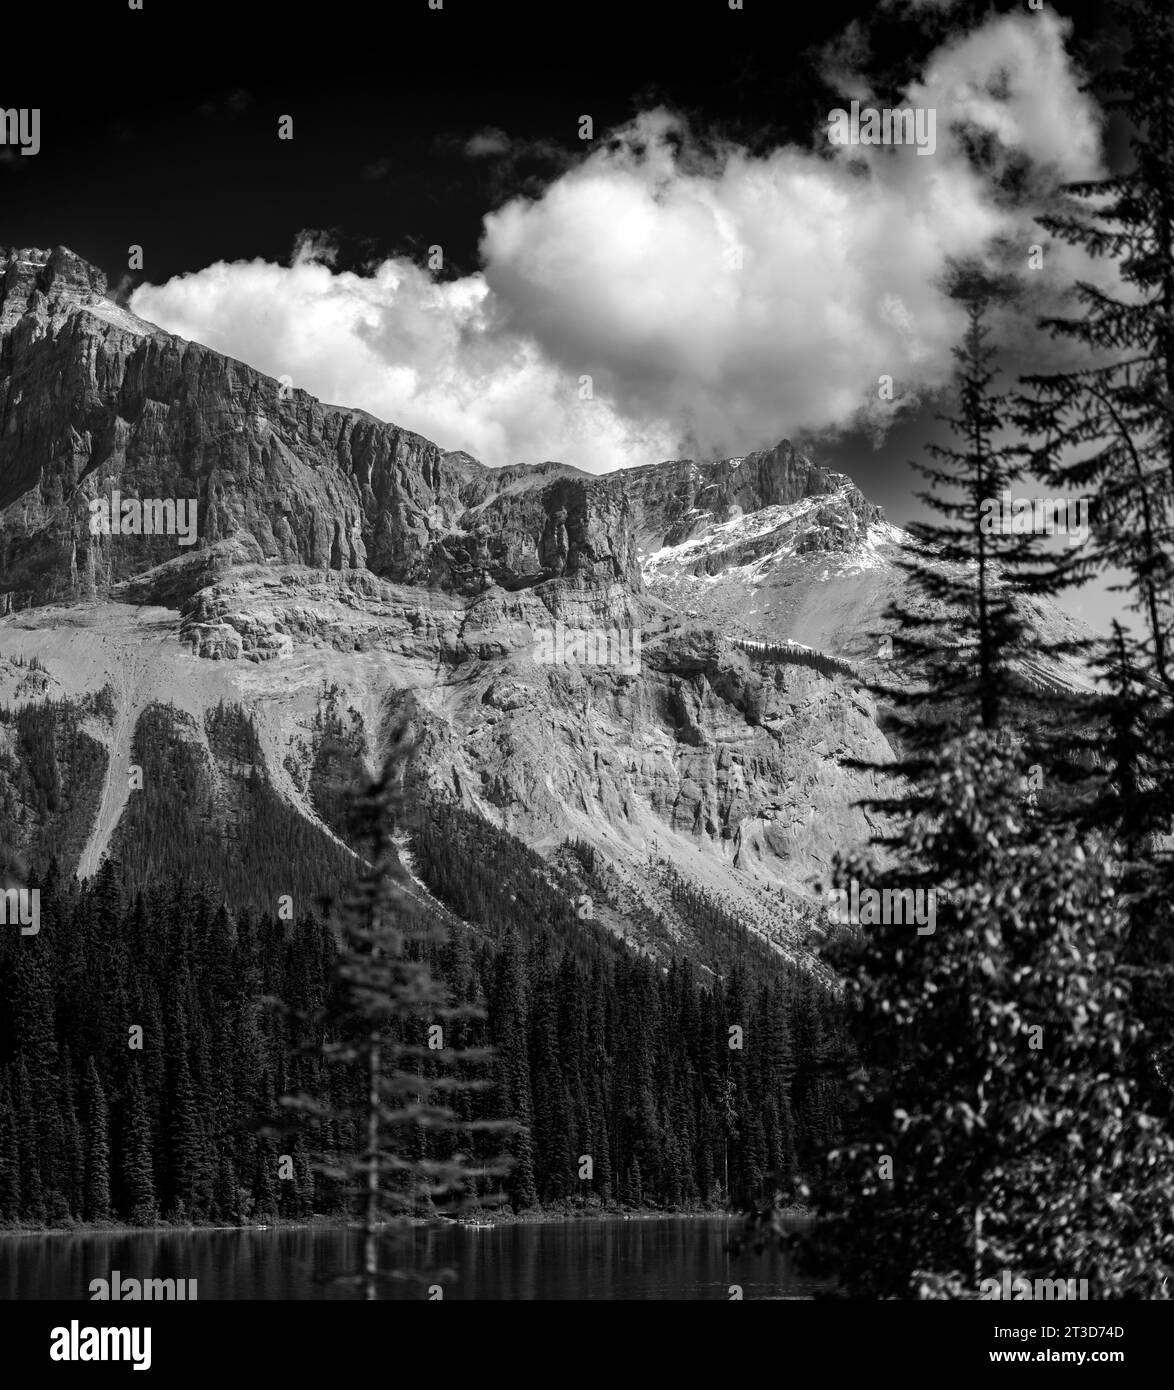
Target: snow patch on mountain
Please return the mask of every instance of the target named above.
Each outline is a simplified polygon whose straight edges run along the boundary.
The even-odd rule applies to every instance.
[[[639,556],[645,584],[653,582],[663,570],[684,568],[715,551],[749,543],[789,526],[828,499],[810,497],[791,504],[771,506],[749,514],[735,516],[727,521],[711,525],[677,545],[664,546],[652,554]],[[796,533],[781,540],[778,548],[750,565],[735,567],[747,570],[760,568],[765,562],[795,553],[794,537]]]
[[[161,332],[156,326],[140,318],[112,301],[102,300],[85,306],[85,312],[113,326],[138,337],[146,337],[153,336]]]

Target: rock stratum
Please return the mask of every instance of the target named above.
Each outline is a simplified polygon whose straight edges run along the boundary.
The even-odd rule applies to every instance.
[[[872,698],[847,668],[867,674],[885,628],[884,608],[905,582],[894,561],[903,536],[846,476],[825,471],[784,441],[773,449],[707,463],[678,459],[596,477],[559,463],[493,468],[358,410],[329,405],[211,349],[170,335],[111,300],[102,273],[62,247],[0,251],[0,703],[10,708],[67,700],[87,709],[83,730],[105,770],[69,832],[51,824],[54,810],[12,789],[36,783],[9,726],[0,725],[0,765],[19,848],[57,844],[69,869],[88,876],[117,843],[132,743],[146,711],[164,711],[206,755],[209,711],[239,704],[255,723],[267,784],[322,835],[336,840],[320,778],[327,729],[372,769],[395,722],[407,715],[418,734],[417,774],[432,795],[455,799],[549,855],[570,838],[593,846],[626,902],[670,914],[668,879],[686,877],[789,955],[800,953],[812,879],[872,829],[860,802],[877,791],[876,778],[848,764],[890,758]],[[113,497],[195,501],[198,539],[184,547],[174,534],[94,533],[92,504]],[[792,641],[842,659],[844,673],[754,660],[753,641]],[[639,666],[608,660],[608,638],[639,633]],[[540,635],[559,635],[557,660],[542,659]],[[1052,630],[1072,625],[1056,610],[1040,611]]]

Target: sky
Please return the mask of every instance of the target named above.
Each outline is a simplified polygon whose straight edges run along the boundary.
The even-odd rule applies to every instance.
[[[6,65],[4,104],[43,110],[39,156],[0,159],[0,245],[67,245],[105,269],[115,293],[145,319],[246,361],[335,404],[358,406],[494,466],[557,459],[597,473],[676,457],[725,458],[789,439],[854,479],[899,525],[923,515],[910,462],[945,433],[940,422],[963,316],[948,287],[958,264],[978,265],[1013,282],[1015,298],[990,324],[1005,388],[1021,373],[1068,365],[1072,359],[1035,327],[1041,313],[1063,311],[1073,281],[1109,273],[1045,238],[1032,220],[1061,181],[1099,177],[1120,164],[1122,137],[1083,86],[1114,51],[1102,6],[900,0],[791,9],[763,0],[573,5],[419,2],[380,7],[337,6],[328,23],[273,6],[226,10],[145,0],[141,12],[110,3],[60,11],[89,61]],[[935,110],[934,148],[831,144],[829,112],[852,103]],[[1101,590],[1074,600],[1080,615],[1102,627],[1117,603]],[[130,268],[129,247],[142,246],[142,269]]]

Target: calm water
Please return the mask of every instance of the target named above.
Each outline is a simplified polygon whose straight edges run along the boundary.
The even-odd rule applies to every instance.
[[[817,1286],[794,1273],[788,1260],[777,1252],[732,1257],[725,1248],[736,1223],[717,1217],[703,1218],[507,1225],[480,1231],[454,1227],[413,1231],[408,1238],[415,1269],[451,1269],[457,1279],[444,1283],[444,1299],[729,1299],[729,1285],[740,1284],[745,1299],[806,1297]],[[357,1238],[347,1231],[318,1229],[109,1235],[0,1237],[0,1299],[90,1298],[89,1281],[119,1270],[124,1278],[197,1278],[199,1300],[355,1298],[354,1292],[321,1285],[315,1276],[355,1268],[346,1256],[357,1247]],[[427,1298],[427,1289],[411,1286],[386,1292],[390,1298]]]

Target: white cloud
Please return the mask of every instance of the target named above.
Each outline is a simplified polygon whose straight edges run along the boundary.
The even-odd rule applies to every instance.
[[[992,22],[939,50],[930,62],[923,82],[909,88],[910,103],[937,106],[940,122],[968,121],[997,137],[1003,148],[1024,154],[1038,167],[1051,168],[1067,179],[1087,178],[1097,173],[1100,154],[1100,122],[1098,112],[1082,92],[1062,42],[1071,26],[1049,10],[1010,15]]]
[[[1038,240],[1027,213],[996,193],[996,182],[1013,157],[1035,178],[1085,178],[1098,173],[1098,120],[1064,53],[1065,22],[1046,10],[996,19],[939,49],[907,99],[937,108],[937,153],[921,158],[911,148],[781,148],[761,157],[729,144],[702,156],[684,123],[664,110],[647,111],[550,184],[538,199],[515,199],[486,217],[482,240],[483,272],[443,284],[402,258],[388,260],[367,277],[332,271],[314,241],[304,241],[289,267],[256,261],[217,265],[134,293],[134,311],[338,403],[358,406],[495,464],[556,458],[597,470],[689,453],[740,453],[802,431],[829,432],[864,421],[877,425],[893,407],[876,401],[879,376],[893,376],[897,401],[911,402],[946,382],[961,318],[940,288],[949,260],[963,256],[1022,270],[1029,242]],[[970,161],[957,122],[995,138],[996,158],[979,169]],[[1040,276],[1049,280],[1070,263],[1056,247]],[[595,400],[580,402],[579,380],[592,376]]]
[[[289,267],[260,261],[220,263],[157,287],[143,286],[133,297],[134,311],[174,332],[244,360],[275,377],[283,375],[325,401],[359,407],[423,434],[447,448],[462,449],[493,463],[578,456],[600,468],[631,452],[663,451],[668,433],[619,418],[606,401],[579,402],[579,382],[551,365],[532,342],[491,328],[487,311],[488,288],[480,274],[441,284],[407,259],[386,260],[369,276],[335,272],[315,257],[316,244],[303,238]]]

